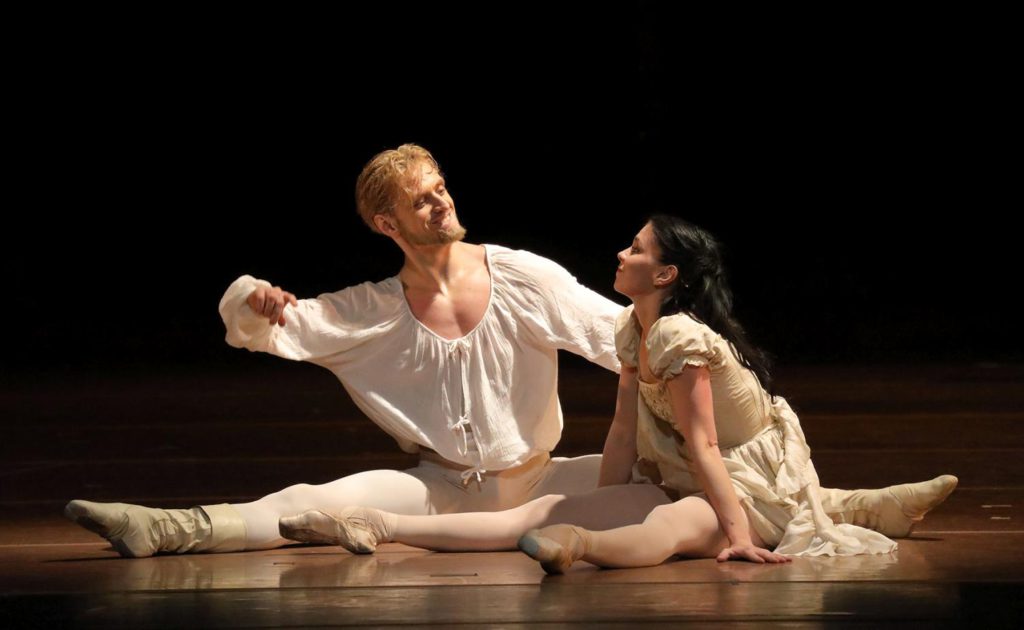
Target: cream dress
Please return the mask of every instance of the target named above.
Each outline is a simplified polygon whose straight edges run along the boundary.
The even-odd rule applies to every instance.
[[[686,365],[709,368],[715,423],[721,454],[736,493],[752,525],[762,539],[778,553],[790,555],[848,555],[892,552],[898,545],[878,532],[848,524],[834,524],[823,512],[818,494],[818,479],[799,420],[783,397],[777,395],[773,402],[754,374],[737,361],[730,343],[706,325],[683,313],[660,318],[650,329],[646,343],[651,371],[658,380],[654,383],[639,382],[637,445],[639,460],[633,470],[633,481],[661,484],[671,495],[686,496],[704,492],[695,472],[687,444],[673,422],[667,381],[680,373]],[[630,305],[619,316],[616,323],[616,348],[623,366],[637,367],[641,329]]]

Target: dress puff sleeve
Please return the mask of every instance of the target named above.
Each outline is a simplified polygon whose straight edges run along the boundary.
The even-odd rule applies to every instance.
[[[685,313],[659,318],[651,328],[647,340],[647,346],[651,371],[660,380],[668,380],[680,374],[685,366],[707,367],[713,370],[725,363],[720,350],[720,336],[706,325],[695,320]]]
[[[634,306],[629,304],[617,317],[615,325],[615,340],[616,352],[620,362],[624,366],[631,368],[637,368],[639,361],[639,342],[640,338],[638,328],[633,316]]]

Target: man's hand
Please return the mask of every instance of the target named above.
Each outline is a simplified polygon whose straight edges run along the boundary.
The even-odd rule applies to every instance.
[[[290,303],[293,307],[297,305],[297,298],[292,294],[283,290],[278,285],[271,288],[260,287],[253,291],[248,297],[246,301],[253,312],[268,319],[272,326],[275,322],[283,327],[286,323],[283,313],[286,304]]]

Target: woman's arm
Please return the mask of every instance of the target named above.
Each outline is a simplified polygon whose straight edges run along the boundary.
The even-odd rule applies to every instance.
[[[637,369],[623,365],[619,377],[615,414],[605,442],[598,485],[603,486],[628,483],[631,478],[632,467],[637,458],[636,441],[638,398]]]
[[[746,515],[738,500],[719,450],[715,425],[709,370],[705,367],[685,367],[678,376],[668,381],[668,386],[675,420],[689,447],[698,476],[723,529],[732,544],[717,557],[719,561],[735,558],[761,563],[768,561],[788,561],[786,557],[755,546],[752,541]]]

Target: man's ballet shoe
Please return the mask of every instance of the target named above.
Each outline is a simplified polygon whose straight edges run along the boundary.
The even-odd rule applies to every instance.
[[[245,522],[235,509],[227,504],[194,507],[189,509],[160,509],[122,503],[100,503],[74,499],[66,505],[64,513],[67,518],[107,539],[123,557],[136,558],[148,557],[160,552],[177,553],[239,551],[245,548],[246,529]]]
[[[897,485],[879,489],[850,491],[833,489],[823,491],[822,497],[826,512],[836,522],[852,524],[873,529],[892,538],[907,537],[928,512],[942,503],[956,488],[959,479],[952,475],[942,475],[928,481]]]

